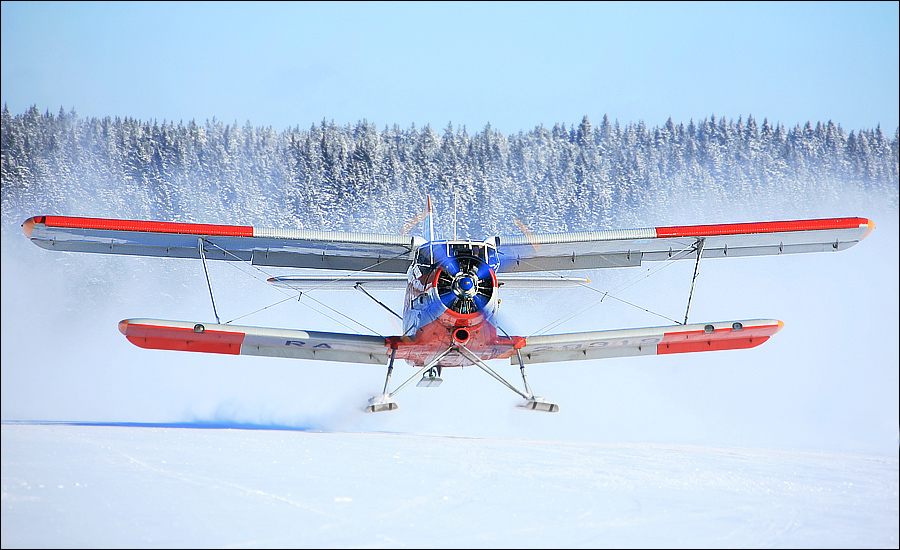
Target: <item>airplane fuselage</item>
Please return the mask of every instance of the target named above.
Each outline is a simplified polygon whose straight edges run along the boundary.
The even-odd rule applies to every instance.
[[[484,242],[458,241],[435,241],[417,249],[416,260],[408,270],[408,281],[403,310],[403,337],[396,338],[392,343],[398,351],[398,356],[417,366],[425,365],[447,348],[464,348],[483,360],[511,357],[517,347],[524,345],[524,339],[498,335],[498,329],[492,321],[499,307],[498,286],[496,271],[499,267],[499,257],[494,247]],[[455,352],[442,359],[439,365],[443,367],[472,365],[472,361]]]

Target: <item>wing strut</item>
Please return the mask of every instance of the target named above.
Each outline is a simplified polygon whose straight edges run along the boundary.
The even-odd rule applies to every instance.
[[[362,292],[371,299],[402,321],[403,320],[402,316],[398,314],[389,307],[382,302],[377,299],[368,292],[362,285],[362,284],[357,282],[354,287]]]
[[[688,316],[694,287],[698,272],[699,263],[705,239],[703,238],[699,238],[694,248],[695,248],[697,255],[688,301],[686,310],[685,319],[683,324],[687,326],[688,320]]]
[[[202,261],[205,274],[208,285],[211,300],[213,309],[217,324],[221,324],[220,318],[217,313],[216,306],[214,300],[213,293],[206,263],[206,259],[203,246],[204,241],[202,237],[198,239],[198,243],[199,253]]]

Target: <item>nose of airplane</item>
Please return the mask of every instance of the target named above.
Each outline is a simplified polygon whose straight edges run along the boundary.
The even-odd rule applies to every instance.
[[[464,276],[458,282],[460,290],[467,291],[471,290],[474,286],[474,282],[472,278],[468,276]]]

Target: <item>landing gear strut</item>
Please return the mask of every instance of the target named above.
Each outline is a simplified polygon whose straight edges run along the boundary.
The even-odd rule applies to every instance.
[[[371,398],[365,412],[369,413],[396,410],[400,406],[392,397],[417,377],[422,376],[417,386],[422,387],[434,387],[441,383],[441,367],[437,364],[452,352],[458,352],[508,388],[524,398],[525,402],[517,406],[518,408],[548,412],[559,412],[559,406],[533,394],[528,383],[523,360],[520,353],[516,350],[524,385],[525,391],[521,391],[502,377],[462,344],[448,348],[430,362],[421,368],[411,377],[392,392],[388,392],[390,380],[396,353],[396,348],[392,350],[383,392],[381,395]]]
[[[522,375],[525,388],[525,393],[519,390],[492,369],[473,353],[464,346],[460,345],[459,350],[463,355],[488,374],[519,395],[526,399],[525,403],[516,406],[519,408],[549,412],[558,412],[559,406],[533,394],[528,384],[525,372],[524,363],[518,350],[516,350],[520,365],[520,370]]]
[[[559,408],[558,404],[550,403],[543,398],[534,396],[528,384],[527,378],[525,371],[524,363],[519,349],[516,349],[516,353],[520,366],[520,370],[526,391],[531,397],[527,399],[525,403],[516,406],[528,410],[537,410],[547,412],[558,412]]]
[[[392,349],[390,362],[388,368],[384,389],[382,395],[371,398],[365,412],[369,413],[386,411],[390,411],[399,408],[399,404],[393,400],[393,396],[405,387],[414,379],[437,365],[440,361],[454,350],[454,348],[448,348],[427,364],[421,368],[412,376],[392,392],[388,393],[389,385],[396,353],[396,349]]]

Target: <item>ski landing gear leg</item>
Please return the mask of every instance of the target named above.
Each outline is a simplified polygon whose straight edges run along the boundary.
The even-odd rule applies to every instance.
[[[392,347],[383,393],[379,396],[374,397],[369,400],[369,405],[365,410],[366,413],[389,411],[399,408],[399,405],[391,399],[387,391],[392,373],[396,353],[396,349]]]
[[[514,386],[493,370],[473,353],[464,346],[460,346],[459,350],[463,355],[477,366],[507,387],[524,398],[526,402],[516,406],[519,408],[548,412],[558,412],[559,406],[533,394],[528,384],[523,362],[518,350],[516,350],[520,365],[520,370],[522,374],[525,388],[525,392],[521,391]]]
[[[392,349],[390,362],[388,368],[384,389],[381,395],[371,398],[365,412],[370,413],[395,410],[399,408],[399,404],[393,400],[393,396],[409,384],[412,380],[435,367],[441,360],[453,351],[453,348],[448,348],[434,359],[419,370],[396,389],[392,392],[388,393],[389,385],[396,353],[396,349]]]
[[[529,410],[537,410],[547,412],[558,412],[559,408],[557,404],[550,403],[543,398],[534,396],[530,388],[528,383],[523,360],[519,349],[516,349],[516,353],[520,366],[520,370],[523,380],[524,386],[526,390],[527,394],[531,396],[526,402],[517,406],[517,407]]]

